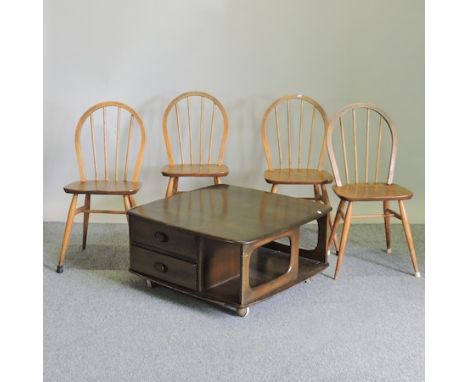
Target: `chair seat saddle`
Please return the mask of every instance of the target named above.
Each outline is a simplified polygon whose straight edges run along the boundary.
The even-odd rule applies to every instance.
[[[137,193],[141,186],[141,182],[121,181],[90,180],[86,181],[80,181],[74,182],[64,186],[64,190],[66,193],[77,194],[95,194],[118,195],[131,195]]]
[[[294,168],[292,169],[280,169],[266,170],[264,173],[264,177],[267,183],[281,184],[325,184],[333,182],[333,176],[329,172],[322,170],[312,169],[308,169]]]
[[[206,177],[225,176],[229,173],[229,169],[226,165],[206,164],[175,164],[173,165],[167,165],[163,167],[161,171],[162,175],[166,176],[177,177]]]
[[[411,191],[403,187],[396,184],[376,183],[357,183],[353,184],[348,184],[338,187],[339,186],[332,187],[337,196],[348,201],[371,201],[394,200],[403,200],[412,198],[413,195]]]

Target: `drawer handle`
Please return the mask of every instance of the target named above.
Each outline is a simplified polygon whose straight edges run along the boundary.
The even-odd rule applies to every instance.
[[[166,265],[162,263],[158,262],[157,261],[154,265],[154,266],[156,269],[158,271],[162,273],[166,273],[168,269]]]
[[[167,242],[168,240],[168,236],[162,232],[155,232],[154,235],[155,240],[159,242]]]

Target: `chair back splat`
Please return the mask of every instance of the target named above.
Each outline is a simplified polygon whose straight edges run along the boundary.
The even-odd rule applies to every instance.
[[[92,163],[89,173],[93,175],[95,180],[116,181],[120,180],[138,182],[146,140],[146,136],[143,122],[139,114],[133,109],[124,103],[113,101],[109,101],[96,104],[87,110],[81,117],[75,129],[75,147],[81,182],[88,180],[86,168]]]
[[[397,136],[393,123],[385,112],[373,105],[365,103],[357,103],[346,106],[331,119],[327,136],[327,143],[329,156],[335,180],[337,186],[353,183],[375,183],[384,182],[392,185],[393,179],[397,148]]]
[[[179,164],[214,164],[221,165],[223,161],[228,134],[228,121],[227,114],[221,102],[209,94],[203,92],[194,91],[181,94],[171,101],[163,113],[163,133],[168,155],[169,165]],[[174,151],[171,142],[176,142]]]
[[[325,140],[328,118],[326,113],[319,103],[309,97],[302,95],[289,95],[278,98],[270,105],[264,114],[261,125],[262,140],[269,170],[278,169],[322,169],[326,153],[326,144]]]

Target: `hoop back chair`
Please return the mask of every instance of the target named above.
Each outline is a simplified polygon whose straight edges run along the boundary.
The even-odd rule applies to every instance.
[[[338,253],[338,258],[334,278],[338,277],[342,264],[348,237],[351,218],[384,218],[387,250],[388,255],[391,251],[390,218],[394,217],[401,220],[408,244],[411,259],[416,277],[420,277],[416,255],[411,231],[403,201],[412,198],[412,192],[403,187],[393,183],[398,141],[395,127],[392,121],[384,111],[373,105],[365,103],[356,103],[345,106],[331,120],[327,135],[327,148],[336,184],[333,189],[340,200],[333,225],[331,235],[336,235],[341,218],[344,222]],[[370,215],[352,215],[352,210],[355,202],[374,201],[383,203],[383,213]],[[399,213],[390,208],[390,201],[397,201],[399,205]],[[327,248],[332,245],[330,240]]]
[[[229,173],[229,168],[223,164],[226,143],[228,136],[228,118],[224,107],[219,100],[207,93],[196,91],[181,94],[171,101],[166,108],[163,115],[163,131],[167,152],[169,164],[163,167],[161,171],[163,176],[169,177],[166,193],[166,199],[178,191],[178,183],[179,177],[212,177],[215,184],[221,184],[221,178]],[[174,152],[170,141],[176,141],[176,149]]]
[[[286,95],[275,100],[267,109],[264,114],[261,125],[262,140],[268,167],[264,174],[265,182],[272,184],[271,192],[276,193],[279,185],[313,185],[314,195],[311,199],[330,205],[326,184],[332,183],[334,177],[327,171],[323,170],[324,162],[326,155],[326,133],[328,126],[328,118],[324,109],[318,102],[311,98],[303,95]],[[330,217],[329,221],[330,229],[332,222]],[[269,140],[274,142],[270,147]]]
[[[61,249],[56,273],[62,273],[65,256],[75,215],[84,213],[82,248],[86,249],[87,233],[90,213],[125,214],[128,209],[137,206],[134,197],[142,185],[138,181],[146,140],[144,124],[139,114],[132,108],[121,102],[110,101],[96,104],[87,110],[81,117],[75,129],[75,147],[79,170],[80,180],[64,186],[64,191],[72,195]],[[123,197],[125,210],[101,210],[91,209],[91,195],[119,195]],[[77,208],[77,201],[80,194],[85,195],[84,206]],[[86,171],[88,162],[92,162],[91,171],[91,179],[89,179]],[[139,133],[139,142],[132,139]],[[83,137],[84,133],[89,135],[88,140]],[[86,141],[89,145],[82,146]],[[102,151],[97,150],[102,147]],[[89,157],[89,161],[84,160]]]

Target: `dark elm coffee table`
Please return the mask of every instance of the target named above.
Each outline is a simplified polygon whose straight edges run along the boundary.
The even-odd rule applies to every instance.
[[[310,278],[328,267],[326,248],[328,214],[332,207],[314,201],[240,187],[222,184],[176,194],[169,198],[142,205],[128,211],[130,238],[130,271],[146,279],[149,286],[161,285],[195,297],[233,309],[242,317],[248,314],[249,306],[274,295]],[[299,226],[315,220],[318,224],[318,236],[316,249],[299,249]],[[282,238],[289,238],[289,246],[275,241]]]

